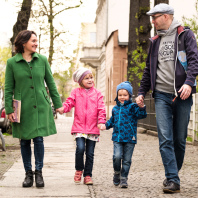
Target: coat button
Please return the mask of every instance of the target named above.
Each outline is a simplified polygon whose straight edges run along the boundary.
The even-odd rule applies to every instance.
[[[32,85],[30,88],[34,89],[34,87]]]
[[[33,107],[36,108],[36,105]]]

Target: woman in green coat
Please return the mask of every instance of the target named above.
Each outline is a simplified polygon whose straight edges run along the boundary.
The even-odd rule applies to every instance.
[[[37,36],[35,32],[27,30],[24,30],[19,33],[15,41],[15,49],[17,54],[13,58],[8,59],[6,68],[5,81],[5,109],[9,119],[12,123],[12,129],[13,137],[20,139],[21,149],[21,153],[26,174],[25,179],[23,183],[23,187],[31,187],[33,184],[33,174],[31,160],[31,139],[33,139],[34,145],[35,167],[35,177],[36,187],[44,187],[44,183],[42,173],[44,154],[44,150],[43,137],[51,135],[56,133],[56,129],[51,106],[50,101],[45,86],[45,81],[46,83],[51,97],[56,110],[63,106],[54,81],[50,67],[46,57],[37,53],[36,54],[37,42]],[[20,123],[15,122],[13,106],[13,99],[20,100],[21,102],[21,108]]]

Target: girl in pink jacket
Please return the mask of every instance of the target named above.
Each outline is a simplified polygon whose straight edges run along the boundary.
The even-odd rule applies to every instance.
[[[92,72],[86,68],[79,68],[73,75],[73,80],[79,83],[80,87],[72,90],[71,94],[66,100],[64,104],[63,102],[62,112],[66,113],[70,111],[72,107],[75,107],[74,120],[72,128],[71,133],[75,138],[76,142],[75,165],[76,173],[75,171],[74,182],[79,183],[81,182],[81,177],[83,172],[84,180],[84,184],[91,185],[93,184],[92,178],[92,172],[94,156],[94,152],[95,144],[99,141],[100,131],[98,127],[100,128],[100,124],[104,124],[106,121],[106,113],[102,95],[101,92],[94,88],[94,81]],[[84,153],[86,154],[85,164],[84,162]]]

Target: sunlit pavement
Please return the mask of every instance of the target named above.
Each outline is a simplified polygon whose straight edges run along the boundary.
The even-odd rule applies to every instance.
[[[159,151],[158,138],[153,136],[138,133],[138,142],[135,148],[132,160],[132,164],[128,180],[129,187],[126,189],[122,189],[114,186],[112,181],[113,177],[113,166],[112,162],[113,146],[111,139],[112,130],[101,132],[100,142],[96,144],[93,174],[94,186],[87,186],[83,184],[83,180],[78,186],[74,183],[73,179],[75,171],[75,143],[70,133],[73,120],[74,119],[59,115],[56,123],[58,134],[45,138],[45,155],[43,173],[45,183],[45,187],[39,189],[34,186],[30,188],[22,188],[22,184],[25,174],[23,168],[22,161],[20,158],[5,174],[4,179],[0,181],[0,194],[2,198],[11,197],[60,197],[83,198],[87,197],[96,198],[119,198],[123,197],[130,198],[149,198],[154,197],[159,198],[187,198],[192,197],[197,198],[198,192],[198,147],[187,145],[185,159],[183,167],[180,173],[181,185],[181,193],[173,194],[164,194],[162,191],[162,183],[165,178],[164,171]]]

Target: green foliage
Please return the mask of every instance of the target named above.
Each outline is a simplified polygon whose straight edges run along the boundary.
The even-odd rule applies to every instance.
[[[190,28],[194,33],[196,38],[198,38],[198,0],[197,1],[195,4],[196,11],[196,15],[193,15],[192,18],[187,18],[184,16],[183,15],[182,20],[185,26],[189,26]]]
[[[193,18],[187,18],[184,16],[183,15],[182,20],[185,26],[189,26],[190,28],[194,33],[197,41],[197,46],[198,44],[198,38],[197,40],[198,36],[198,0],[197,0],[195,4],[196,12],[196,14],[191,17]],[[196,90],[198,93],[198,87],[197,85]],[[198,80],[198,77],[195,79]]]
[[[138,19],[144,14],[146,14],[146,12],[147,12],[151,9],[148,7],[139,7],[139,11],[140,12],[136,13],[135,18]]]
[[[68,70],[60,72],[57,73],[57,72],[53,74],[53,76],[55,80],[58,90],[59,93],[61,97],[62,102],[64,102],[67,97],[69,96],[69,92],[71,91],[71,87],[69,83],[71,81],[72,75],[73,65],[71,62],[71,66],[68,69]]]
[[[135,49],[132,53],[132,61],[130,62],[131,66],[132,64],[133,66],[129,68],[128,72],[129,76],[129,80],[131,83],[134,79],[133,77],[134,75],[137,76],[140,80],[142,79],[143,71],[146,65],[146,62],[147,54],[142,48],[142,46],[138,45],[136,51]]]
[[[5,79],[5,73],[6,63],[8,58],[11,58],[11,47],[7,47],[1,48],[0,46],[0,72],[1,70],[0,75],[0,87],[4,89]]]
[[[187,140],[188,142],[192,142],[192,137],[189,137],[188,135]]]

